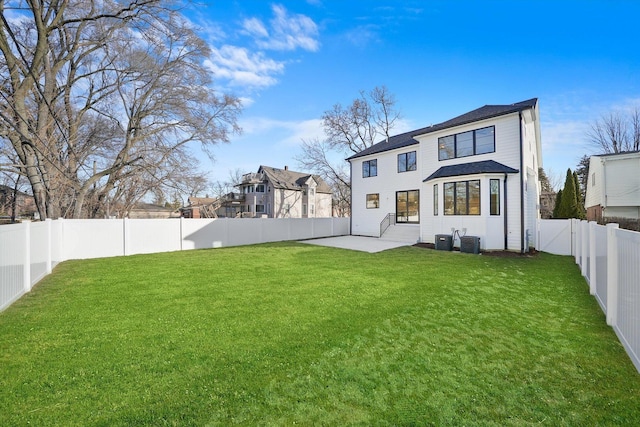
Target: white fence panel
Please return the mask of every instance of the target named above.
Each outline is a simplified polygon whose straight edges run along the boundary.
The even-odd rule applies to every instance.
[[[286,219],[261,219],[261,225],[263,229],[262,233],[263,241],[266,242],[274,242],[286,240],[290,240],[290,220]]]
[[[28,229],[30,223],[4,225],[0,227],[0,310],[4,309],[18,299],[26,292],[25,283],[29,275],[28,267],[25,269],[25,261],[28,256]]]
[[[594,263],[595,273],[595,277],[591,279],[595,284],[594,288],[596,297],[605,314],[606,314],[607,300],[607,255],[608,251],[607,240],[607,230],[606,226],[596,225],[592,229],[592,244],[594,247],[595,259],[590,261]]]
[[[351,225],[350,218],[333,218],[333,231],[332,236],[340,236],[349,235],[351,231],[350,228]]]
[[[124,241],[123,220],[113,219],[79,219],[75,220],[63,220],[64,259],[84,259],[104,257],[120,256],[124,255]]]
[[[51,257],[50,253],[51,237],[50,231],[51,221],[49,221],[31,223],[30,238],[30,276],[31,284],[34,284],[51,272]]]
[[[182,221],[181,234],[182,232],[182,249],[185,250],[211,248],[228,246],[227,228],[226,223],[227,219],[187,219]]]
[[[331,236],[333,232],[333,218],[314,218],[313,221],[313,238]]]
[[[640,371],[640,233],[618,229],[615,231],[618,248],[618,262],[619,270],[618,274],[617,305],[617,319],[614,328],[637,369]]]
[[[263,243],[263,238],[261,233],[263,220],[258,218],[252,218],[248,219],[227,219],[225,222],[228,228],[228,241],[227,246],[236,246]]]
[[[589,223],[586,221],[582,221],[580,224],[582,237],[581,242],[582,247],[581,250],[581,254],[583,261],[581,265],[582,270],[582,274],[586,279],[589,284],[591,279],[590,276],[590,265],[591,261],[590,250],[589,251],[590,245],[591,235],[589,227]]]
[[[293,240],[297,240],[313,238],[312,227],[308,227],[305,219],[294,218],[290,220],[290,238]]]
[[[545,219],[539,221],[539,228],[538,245],[537,250],[559,255],[569,255],[573,254],[572,247],[572,221],[569,219]]]
[[[52,267],[55,267],[55,265],[65,260],[64,255],[63,227],[63,220],[58,220],[56,221],[50,221],[51,225],[51,253]]]
[[[181,248],[181,219],[125,219],[124,222],[126,255],[179,251]]]

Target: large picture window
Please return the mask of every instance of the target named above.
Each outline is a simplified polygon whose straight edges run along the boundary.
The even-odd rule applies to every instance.
[[[380,194],[377,193],[373,194],[367,194],[366,197],[366,208],[368,209],[372,209],[379,208],[379,195]]]
[[[413,152],[403,153],[398,155],[398,173],[410,171],[415,171],[417,166],[416,155],[416,151],[411,151]]]
[[[500,215],[500,179],[490,179],[490,215]]]
[[[472,180],[470,181],[464,181],[448,183],[444,183],[444,215],[480,215],[480,180]]]
[[[438,156],[439,160],[443,160],[495,152],[495,127],[492,126],[461,133],[439,138],[438,141]]]
[[[377,159],[372,159],[374,160],[364,161],[363,164],[363,178],[377,176]]]
[[[409,191],[402,191],[396,192],[396,223],[419,223],[419,190],[411,190]]]

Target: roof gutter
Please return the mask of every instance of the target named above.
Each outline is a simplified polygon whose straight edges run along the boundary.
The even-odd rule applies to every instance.
[[[350,169],[349,194],[350,201],[349,202],[349,221],[350,225],[349,230],[349,235],[352,235],[353,226],[352,221],[353,223],[353,193],[352,189],[353,189],[352,185],[353,175],[353,165],[352,161],[349,160]]]
[[[503,212],[504,218],[504,251],[508,250],[508,202],[507,181],[508,175],[506,172],[504,175],[504,208]]]

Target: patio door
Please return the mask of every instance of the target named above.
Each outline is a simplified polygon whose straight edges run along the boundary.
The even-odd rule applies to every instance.
[[[396,192],[396,223],[419,223],[419,190],[411,190],[407,191],[400,191]]]

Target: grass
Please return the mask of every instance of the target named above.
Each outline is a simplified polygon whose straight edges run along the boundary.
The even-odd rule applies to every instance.
[[[0,315],[0,425],[141,426],[290,425],[640,425],[640,377],[605,320],[571,258],[544,254],[531,258],[496,258],[407,247],[373,254],[293,243],[277,244],[67,262],[60,265],[31,292]]]

